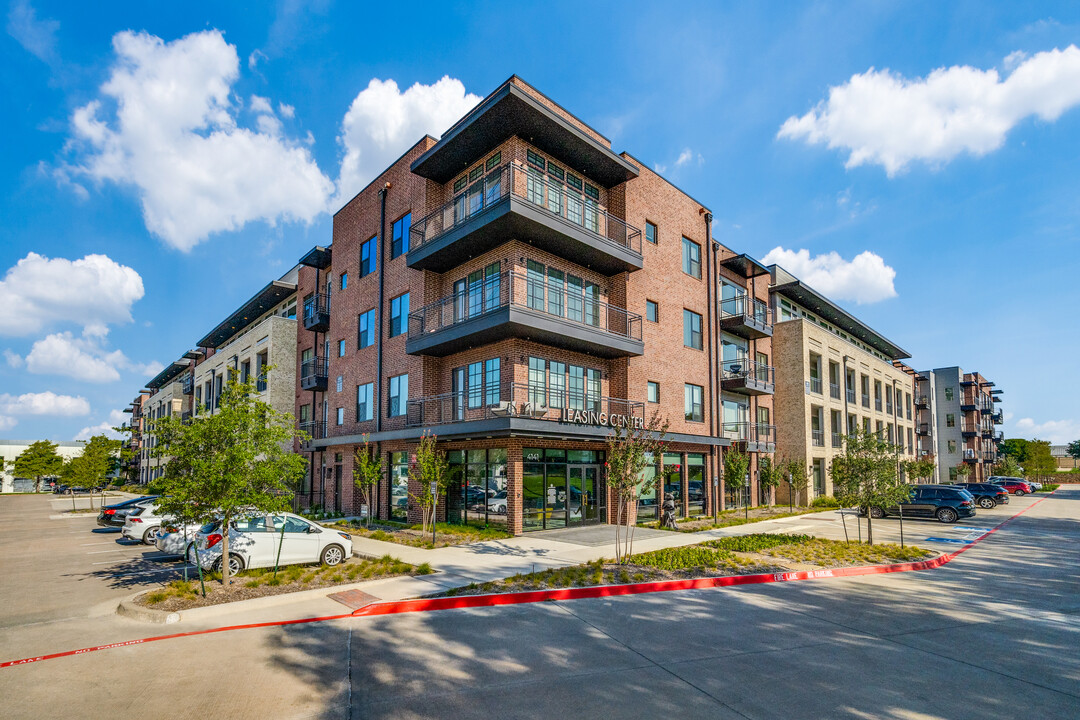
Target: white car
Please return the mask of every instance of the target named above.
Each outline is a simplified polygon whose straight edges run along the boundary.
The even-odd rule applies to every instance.
[[[273,567],[277,561],[279,565],[318,563],[334,566],[344,562],[352,553],[352,540],[349,534],[328,528],[291,513],[259,514],[247,515],[233,522],[229,534],[230,572],[238,572],[246,568]],[[204,570],[220,571],[223,540],[219,521],[206,524],[196,533],[194,541],[186,552],[187,562],[200,565]],[[279,542],[281,558],[278,562]]]
[[[167,524],[157,533],[156,546],[159,551],[166,554],[182,556],[186,554],[188,545],[192,543],[201,525],[196,523],[174,528]]]
[[[158,532],[165,519],[159,513],[157,504],[148,503],[135,509],[126,516],[122,530],[122,537],[149,545],[154,545],[156,541]]]
[[[490,497],[487,502],[488,511],[503,515],[507,510],[507,490],[503,490],[497,492]]]

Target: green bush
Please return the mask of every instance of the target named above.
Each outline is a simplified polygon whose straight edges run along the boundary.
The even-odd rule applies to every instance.
[[[812,501],[811,506],[817,508],[840,508],[841,504],[837,499],[831,496],[821,496],[816,498]]]
[[[1060,486],[1059,484],[1049,483],[1044,483],[1040,492],[1047,492],[1045,493],[1051,492],[1059,488]]]
[[[743,536],[729,537],[702,543],[703,546],[729,551],[740,552],[758,552],[765,549],[785,545],[805,543],[813,538],[808,535],[791,535],[758,533]]]
[[[642,566],[652,567],[663,570],[678,570],[699,567],[715,567],[720,564],[724,564],[735,559],[733,555],[728,551],[699,546],[687,546],[659,550],[632,556],[630,560],[631,564]]]

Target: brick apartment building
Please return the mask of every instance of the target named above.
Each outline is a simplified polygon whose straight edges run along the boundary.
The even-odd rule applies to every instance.
[[[918,373],[917,397],[919,412],[917,431],[927,450],[934,451],[937,465],[937,482],[957,482],[957,469],[963,465],[968,469],[967,482],[982,482],[991,475],[991,467],[998,459],[998,445],[1005,438],[997,426],[1003,423],[1003,412],[995,405],[1001,401],[1002,391],[980,374],[964,372],[960,367],[952,366]]]
[[[441,514],[452,521],[479,519],[503,524],[516,532],[608,521],[613,512],[604,479],[605,440],[614,423],[643,422],[657,412],[670,422],[663,480],[639,505],[640,516],[654,515],[665,494],[674,497],[679,515],[704,514],[738,499],[724,494],[719,468],[722,449],[738,444],[754,454],[751,496],[757,493],[756,454],[773,449],[771,343],[766,269],[712,241],[710,210],[625,153],[613,153],[608,140],[515,76],[508,80],[438,139],[424,137],[334,215],[332,246],[314,248],[302,258],[297,287],[303,310],[297,340],[295,413],[311,440],[297,449],[310,455],[312,470],[301,491],[302,503],[360,512],[352,481],[353,452],[366,438],[376,445],[389,472],[377,491],[376,516],[405,519],[418,516],[408,497],[408,466],[420,436],[430,431],[448,454],[454,481]]]

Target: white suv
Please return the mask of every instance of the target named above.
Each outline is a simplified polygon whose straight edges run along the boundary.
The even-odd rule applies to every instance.
[[[130,512],[125,519],[122,531],[122,537],[149,545],[154,545],[156,541],[158,532],[164,520],[158,513],[158,506],[154,504],[147,504]]]
[[[336,566],[352,555],[352,540],[349,534],[330,529],[291,513],[262,514],[258,512],[234,521],[229,533],[230,572],[238,572],[246,568],[271,567],[277,562],[281,565],[317,563]],[[198,564],[205,570],[220,571],[222,550],[221,522],[217,521],[202,526],[188,550],[186,559],[192,564]],[[277,560],[280,542],[280,561]]]

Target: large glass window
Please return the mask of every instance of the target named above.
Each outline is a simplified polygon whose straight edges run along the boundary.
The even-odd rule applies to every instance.
[[[358,349],[373,345],[375,340],[375,309],[371,308],[358,316]]]
[[[497,405],[500,401],[500,358],[485,360],[485,403],[490,406]]]
[[[535,407],[540,407],[546,404],[546,396],[547,392],[546,383],[546,362],[543,358],[529,357],[528,379],[529,389],[529,401]]]
[[[529,308],[542,311],[545,310],[544,288],[545,278],[545,266],[539,262],[527,260],[527,303]]]
[[[388,411],[388,417],[405,416],[408,397],[408,374],[403,374],[389,378]]]
[[[549,364],[550,375],[549,400],[549,406],[553,408],[564,408],[566,404],[566,364],[561,362],[551,361]]]
[[[395,258],[409,251],[409,233],[411,225],[411,213],[407,213],[401,218],[393,223],[392,227],[391,248],[391,259]]]
[[[408,452],[392,452],[390,456],[390,503],[390,518],[404,523],[407,519],[407,513],[409,501],[408,490]]]
[[[372,272],[376,269],[377,255],[376,247],[377,237],[373,237],[362,244],[360,250],[359,277],[364,277]]]
[[[703,348],[702,333],[702,315],[689,310],[684,309],[684,346],[694,348],[699,350]]]
[[[704,512],[706,492],[705,477],[705,454],[687,453],[686,459],[687,498],[689,507],[689,516],[698,515]]]
[[[684,393],[685,420],[695,422],[703,422],[703,387],[692,384],[684,384]]]
[[[508,501],[507,484],[507,451],[503,449],[472,449],[448,452],[447,457],[450,467],[451,484],[448,489],[447,508],[453,508],[458,521],[502,524],[506,522]]]
[[[549,267],[547,271],[548,279],[548,313],[562,317],[564,313],[565,279],[565,274],[561,271]]]
[[[687,238],[682,237],[682,262],[683,272],[698,279],[701,279],[701,246]]]
[[[391,300],[390,305],[389,337],[393,337],[405,333],[408,328],[409,302],[409,293],[405,293]]]
[[[572,365],[569,368],[569,408],[576,410],[584,410],[585,388],[584,368]]]
[[[374,420],[373,392],[373,383],[368,383],[357,386],[357,422]]]

